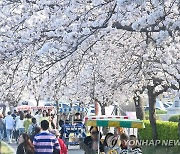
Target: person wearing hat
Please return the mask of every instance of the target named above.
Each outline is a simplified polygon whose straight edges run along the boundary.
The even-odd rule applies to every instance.
[[[60,154],[67,154],[68,152],[67,146],[65,145],[64,141],[60,138],[60,134],[58,130],[54,130],[50,132],[55,135],[57,138],[61,149]]]
[[[114,136],[114,134],[112,133],[107,133],[104,141],[104,150],[106,154],[112,153],[112,154],[116,153],[114,154],[119,154],[121,150],[120,149],[120,148],[117,143],[118,143],[118,137]]]

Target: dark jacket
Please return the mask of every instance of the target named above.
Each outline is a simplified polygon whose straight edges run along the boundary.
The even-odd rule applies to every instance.
[[[18,147],[16,153],[17,154],[34,154],[34,151],[31,151],[25,148],[24,143],[21,143]]]
[[[93,144],[93,140],[92,140],[91,136],[87,136],[84,140],[84,144],[90,149],[92,149]],[[104,147],[101,141],[100,140],[100,145],[99,143],[100,148],[100,152],[104,152]]]

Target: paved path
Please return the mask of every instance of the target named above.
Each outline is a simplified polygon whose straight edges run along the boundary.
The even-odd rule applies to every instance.
[[[69,150],[68,154],[83,154],[85,153],[81,150]]]
[[[84,154],[84,152],[77,147],[69,147],[69,149],[68,154]],[[19,146],[15,143],[10,144],[10,146],[16,151],[17,150],[17,146]]]

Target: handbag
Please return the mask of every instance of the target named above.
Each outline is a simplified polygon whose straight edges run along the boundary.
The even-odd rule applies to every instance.
[[[53,154],[59,154],[60,152],[60,150],[58,149],[54,149],[53,152]]]

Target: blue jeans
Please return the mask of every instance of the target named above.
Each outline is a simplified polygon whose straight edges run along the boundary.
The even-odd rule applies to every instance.
[[[6,129],[7,137],[9,143],[11,143],[12,139],[12,138],[13,132],[12,134],[13,130],[11,129]]]
[[[0,142],[4,137],[4,133],[3,129],[0,129]]]
[[[19,136],[23,133],[25,132],[25,128],[19,128]]]

